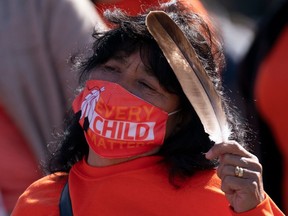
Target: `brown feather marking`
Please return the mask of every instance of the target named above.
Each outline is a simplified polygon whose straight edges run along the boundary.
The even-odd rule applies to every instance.
[[[163,52],[168,62],[173,70],[179,81],[185,94],[198,115],[203,125],[206,132],[210,135],[210,139],[217,143],[218,143],[228,140],[230,133],[227,122],[225,113],[222,106],[221,98],[215,88],[208,75],[203,67],[190,43],[184,34],[174,21],[163,11],[152,11],[147,15],[146,24],[149,31],[156,41]]]

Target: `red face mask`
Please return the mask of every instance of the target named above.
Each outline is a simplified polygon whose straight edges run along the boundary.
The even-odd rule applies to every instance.
[[[111,82],[95,80],[89,80],[84,89],[75,99],[73,103],[73,109],[75,113],[81,111],[81,116],[79,122],[83,129],[88,145],[99,155],[105,158],[122,158],[136,156],[150,151],[162,145],[164,141],[168,113],[132,94],[119,85]]]

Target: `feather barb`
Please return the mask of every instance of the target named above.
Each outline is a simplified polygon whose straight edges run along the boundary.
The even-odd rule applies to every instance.
[[[225,113],[222,106],[222,101],[221,97],[216,90],[215,87],[198,58],[194,49],[184,34],[174,21],[163,11],[151,11],[146,18],[146,25],[150,33],[158,44],[175,74],[185,94],[202,122],[205,132],[209,134],[210,139],[217,143],[227,141],[230,133]]]

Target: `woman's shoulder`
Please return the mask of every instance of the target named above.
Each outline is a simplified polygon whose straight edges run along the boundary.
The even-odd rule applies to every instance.
[[[67,181],[68,177],[68,173],[61,172],[58,172],[45,176],[31,184],[21,196],[20,199],[22,196],[29,195],[40,195],[45,192],[47,192],[48,194],[52,194],[59,190],[61,191],[64,185]]]
[[[194,187],[205,187],[205,189],[211,190],[215,190],[215,188],[217,189],[221,187],[221,181],[217,175],[215,168],[210,170],[205,170],[196,172],[189,180],[188,178],[188,185],[194,185]]]
[[[37,212],[37,214],[41,215],[41,213],[45,214],[45,212],[49,211],[49,215],[58,215],[59,211],[58,206],[61,192],[64,185],[67,181],[68,175],[67,173],[62,173],[58,173],[50,174],[36,181],[29,186],[19,198],[13,211],[11,215],[33,215],[33,213]]]

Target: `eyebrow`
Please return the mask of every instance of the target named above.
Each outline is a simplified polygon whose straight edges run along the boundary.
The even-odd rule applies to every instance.
[[[114,60],[120,63],[127,64],[127,61],[128,55],[123,53],[118,53],[116,54],[110,57],[112,58],[109,59]]]
[[[128,55],[123,52],[120,52],[115,54],[109,59],[114,60],[119,63],[121,63],[125,65],[129,64],[128,63],[127,58],[131,55]],[[143,66],[143,70],[150,76],[156,77],[153,71],[150,67],[146,66],[143,62],[144,68]]]

